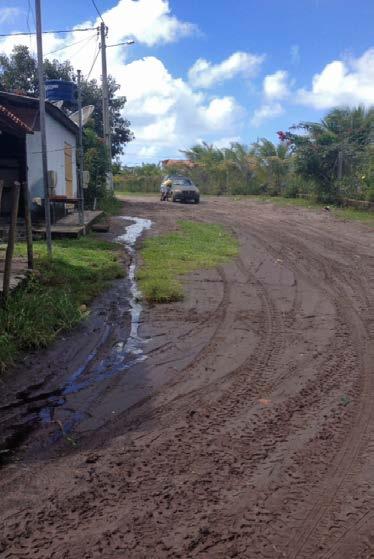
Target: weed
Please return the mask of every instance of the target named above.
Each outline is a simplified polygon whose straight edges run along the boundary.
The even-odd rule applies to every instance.
[[[36,271],[25,285],[11,294],[7,301],[0,309],[0,369],[3,369],[22,352],[38,349],[48,346],[60,333],[72,329],[86,313],[82,309],[107,286],[109,281],[122,276],[124,271],[118,260],[118,247],[111,243],[99,241],[90,236],[75,240],[62,240],[53,242],[53,258],[50,262],[47,258],[45,243],[39,242],[34,243]],[[17,255],[25,255],[26,247],[20,244],[16,248]]]
[[[156,237],[145,240],[141,253],[143,261],[137,275],[140,288],[146,300],[150,302],[163,303],[181,300],[184,295],[183,287],[179,278],[183,275],[198,269],[214,267],[237,255],[238,251],[238,243],[222,226],[214,224],[206,224],[188,221],[181,221],[177,232]]]

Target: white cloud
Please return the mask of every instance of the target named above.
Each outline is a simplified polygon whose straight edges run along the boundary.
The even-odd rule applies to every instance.
[[[159,59],[152,57],[147,57],[122,67],[119,79],[123,84],[127,84],[122,93],[127,94],[128,102],[127,113],[132,121],[136,139],[129,147],[129,152],[135,155],[135,147],[140,157],[173,156],[178,155],[178,149],[188,147],[193,143],[197,142],[199,137],[210,137],[219,133],[231,133],[236,131],[241,125],[245,111],[231,96],[207,98],[205,94],[193,90],[190,85],[180,78],[174,78]]]
[[[119,0],[113,8],[104,12],[103,16],[109,29],[108,43],[115,44],[131,37],[137,42],[150,46],[174,42],[197,31],[197,27],[191,23],[179,21],[171,12],[168,0]],[[55,57],[61,59],[70,58],[71,53],[78,52],[72,59],[73,66],[82,69],[83,73],[88,72],[93,59],[95,49],[91,42],[86,48],[77,47],[56,52]],[[80,32],[73,32],[65,36],[49,34],[43,37],[43,51],[46,53],[81,40],[84,35]],[[31,48],[34,53],[36,49],[35,39],[23,38],[16,36],[6,38],[0,42],[0,51],[9,54],[15,45],[22,42]],[[127,47],[116,47],[108,49],[108,66],[119,61],[122,65]],[[74,27],[97,27],[101,22],[97,19],[82,22]],[[98,66],[93,75],[99,78],[100,74]],[[110,72],[114,73],[112,65]]]
[[[232,136],[230,137],[223,137],[219,139],[212,142],[214,146],[220,149],[227,148],[231,146],[231,144],[240,143],[241,141],[241,137],[239,136]]]
[[[126,63],[130,46],[108,48],[108,69],[120,86],[119,93],[126,96],[128,101],[125,108],[125,116],[130,120],[136,139],[127,146],[124,161],[134,163],[178,156],[178,150],[189,147],[202,136],[209,141],[221,136],[235,136],[241,128],[245,120],[246,112],[233,97],[210,95],[196,89],[183,78],[172,76],[161,60],[152,56]],[[196,26],[179,20],[171,12],[168,0],[119,0],[113,8],[102,14],[109,28],[108,45],[132,38],[137,42],[151,46],[176,41],[185,36],[195,33]],[[89,71],[97,49],[96,39],[87,32],[88,44],[82,43],[71,48],[54,53],[53,57],[63,60],[69,58],[75,68],[80,68],[85,75]],[[223,65],[220,75],[228,75],[233,72],[248,75],[255,70],[257,63],[254,58],[238,55],[233,58],[231,64]],[[50,34],[44,36],[44,53],[49,52],[82,39],[83,33],[73,32],[66,37]],[[0,42],[0,51],[9,53],[15,44],[20,44],[20,37],[10,37]],[[100,79],[100,57],[90,77]],[[98,26],[99,20],[80,22],[79,27]],[[26,38],[23,42],[30,47],[30,39]],[[35,43],[33,38],[31,46],[35,51]]]
[[[255,110],[253,116],[251,120],[251,124],[256,127],[260,126],[264,120],[271,118],[276,117],[284,113],[284,110],[280,103],[271,103],[269,104],[263,104],[260,108]]]
[[[236,52],[218,64],[214,64],[202,58],[198,59],[189,71],[189,81],[193,87],[205,88],[209,88],[219,83],[233,78],[238,75],[247,78],[255,76],[264,59],[264,55],[259,55],[243,52]]]
[[[264,102],[259,108],[255,110],[251,119],[251,124],[256,127],[260,126],[265,120],[276,117],[284,113],[284,109],[279,101],[287,98],[290,94],[289,81],[289,77],[287,71],[279,70],[272,74],[266,75],[263,81],[263,92]]]
[[[116,6],[105,12],[105,21],[110,30],[110,40],[115,42],[125,37],[133,37],[140,42],[152,46],[162,43],[173,42],[196,31],[197,27],[190,23],[179,21],[171,12],[168,0],[119,0]]]
[[[12,21],[21,14],[21,10],[19,8],[13,7],[2,7],[4,8],[0,8],[0,24]]]
[[[348,105],[355,105],[359,104],[372,105],[374,98],[374,48],[370,48],[360,57],[355,59],[353,58],[347,61],[336,60],[331,62],[325,66],[321,73],[317,74],[313,77],[311,89],[300,89],[297,94],[297,101],[302,104],[318,109],[326,109],[343,104]]]
[[[279,70],[273,74],[267,75],[264,79],[263,84],[263,88],[264,94],[266,99],[271,100],[277,99],[277,100],[286,98],[289,94],[288,75],[287,71]]]

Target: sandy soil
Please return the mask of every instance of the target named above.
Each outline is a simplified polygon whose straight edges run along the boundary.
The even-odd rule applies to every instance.
[[[28,357],[22,367],[2,379],[0,401],[2,443],[15,448],[0,473],[0,557],[9,558],[209,558],[366,559],[374,556],[374,231],[360,224],[338,221],[328,212],[308,212],[301,209],[210,198],[197,206],[164,204],[149,198],[132,198],[126,204],[125,215],[151,218],[155,225],[148,234],[171,230],[180,217],[224,224],[238,236],[241,256],[219,269],[192,273],[186,280],[185,302],[144,309],[141,330],[148,359],[131,367],[113,361],[113,348],[127,336],[129,327],[126,282],[120,282],[96,302],[90,320],[46,352]],[[78,391],[60,390],[84,363],[83,382]],[[123,230],[123,220],[113,220],[114,232]]]

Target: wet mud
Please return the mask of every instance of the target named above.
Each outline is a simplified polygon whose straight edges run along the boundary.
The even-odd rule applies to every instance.
[[[28,358],[12,379],[3,378],[1,399],[4,431],[11,418],[39,416],[31,433],[17,443],[19,448],[1,472],[0,557],[76,558],[212,558],[363,559],[374,557],[374,493],[373,489],[374,449],[374,232],[364,225],[336,220],[330,213],[209,197],[198,206],[163,204],[143,197],[126,201],[125,216],[152,220],[147,236],[175,229],[179,218],[222,223],[240,240],[240,257],[215,270],[197,271],[185,278],[186,298],[182,303],[146,307],[138,318],[136,288],[119,284],[95,303],[89,322],[47,352]],[[65,394],[66,406],[52,406],[55,423],[40,421],[41,404],[61,397],[56,391],[82,366],[86,368],[73,382],[88,382],[91,371],[103,370],[108,376],[71,394]],[[123,350],[132,366],[118,374],[110,374]],[[120,219],[111,224],[117,237],[124,225],[138,224]],[[69,423],[77,411],[86,414],[70,427]],[[50,442],[58,426],[60,439]]]

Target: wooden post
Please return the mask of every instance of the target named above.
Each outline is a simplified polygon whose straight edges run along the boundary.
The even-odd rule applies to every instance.
[[[24,204],[24,213],[26,232],[27,251],[28,259],[28,269],[33,269],[33,250],[32,227],[30,207],[30,200],[28,186],[27,182],[23,181],[22,184],[22,189]]]
[[[4,183],[4,181],[2,180],[0,180],[0,212],[1,210],[1,204],[2,198],[2,194]]]
[[[17,180],[14,184],[12,194],[11,222],[10,224],[8,236],[8,241],[5,260],[4,274],[3,283],[3,296],[5,300],[9,293],[11,270],[12,261],[16,236],[17,221],[19,200],[20,188],[20,184]]]

